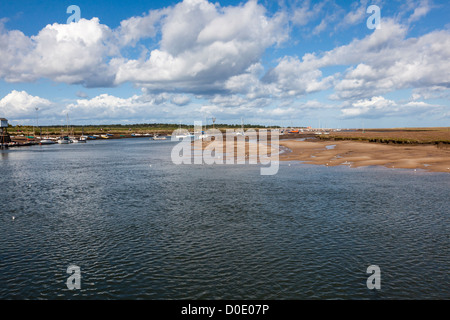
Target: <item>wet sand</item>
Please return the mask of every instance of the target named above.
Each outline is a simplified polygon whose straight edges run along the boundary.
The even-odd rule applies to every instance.
[[[280,157],[280,161],[303,161],[308,164],[325,165],[330,166],[347,165],[352,167],[375,166],[382,166],[390,168],[421,169],[436,172],[450,172],[450,148],[439,148],[435,145],[389,145],[365,142],[343,141],[309,141],[281,140],[280,145],[290,149],[292,152],[283,153]]]
[[[202,150],[213,150],[228,163],[233,161],[236,163],[243,163],[248,162],[256,164],[261,162],[262,157],[264,162],[272,160],[277,160],[275,156],[279,154],[279,149],[266,142],[254,142],[234,140],[231,147],[228,151],[226,145],[226,138],[223,142],[211,141],[206,141],[200,142]],[[194,142],[194,150],[196,150]]]

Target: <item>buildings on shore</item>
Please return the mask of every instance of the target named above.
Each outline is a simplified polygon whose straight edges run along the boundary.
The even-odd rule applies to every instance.
[[[11,140],[7,130],[8,128],[8,120],[4,118],[0,118],[0,148],[3,149],[7,147],[7,144],[11,142]]]

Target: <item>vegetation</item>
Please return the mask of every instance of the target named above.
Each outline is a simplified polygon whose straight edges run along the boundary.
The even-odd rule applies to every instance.
[[[333,132],[332,134],[325,136],[320,136],[320,139],[327,140],[349,140],[398,144],[450,144],[450,128],[408,128],[404,129],[379,129],[359,130],[352,132]]]
[[[138,124],[124,125],[120,124],[102,125],[90,125],[80,126],[74,125],[69,127],[69,134],[80,135],[83,133],[87,135],[107,133],[116,134],[120,134],[122,135],[136,133],[140,134],[145,133],[168,134],[180,128],[179,124],[170,124],[157,123],[153,124]],[[21,134],[27,135],[32,134],[39,135],[40,133],[43,135],[56,135],[67,134],[67,126],[42,126],[38,127],[28,126],[17,126],[9,127],[9,131],[10,135]],[[242,127],[240,125],[215,124],[215,128],[222,130],[231,129],[237,129]],[[255,128],[269,128],[266,126],[245,124],[244,129]],[[182,124],[181,128],[186,129],[190,131],[194,131],[194,126]],[[213,127],[210,123],[207,128],[209,129]],[[279,128],[273,126],[271,128]]]

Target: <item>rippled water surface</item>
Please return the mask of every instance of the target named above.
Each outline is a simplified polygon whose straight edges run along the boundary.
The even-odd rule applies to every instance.
[[[450,175],[373,167],[356,169],[305,165],[297,162],[282,163],[276,176],[261,176],[258,166],[195,165],[175,166],[170,162],[171,142],[142,139],[128,139],[109,141],[91,141],[85,145],[59,145],[25,148],[1,152],[0,165],[1,196],[0,209],[0,299],[43,299],[72,298],[105,299],[423,299],[450,298],[449,217]],[[67,268],[71,263],[81,267],[81,290],[69,291],[66,286]],[[381,290],[368,290],[366,268],[377,264],[381,270]]]

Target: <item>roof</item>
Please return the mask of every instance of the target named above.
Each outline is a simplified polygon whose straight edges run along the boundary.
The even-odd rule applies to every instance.
[[[4,118],[0,118],[0,121],[8,121],[8,120]]]

